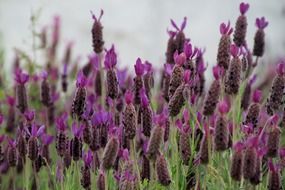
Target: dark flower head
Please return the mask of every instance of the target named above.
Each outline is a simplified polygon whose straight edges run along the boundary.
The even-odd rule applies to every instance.
[[[36,124],[33,124],[32,127],[31,132],[27,129],[29,128],[26,128],[26,132],[32,137],[40,137],[43,133],[44,135],[45,130],[45,126],[43,125],[38,128]]]
[[[125,101],[127,104],[131,104],[133,101],[133,93],[132,92],[128,90],[125,94]]]
[[[106,52],[104,64],[106,69],[111,69],[115,67],[117,63],[117,54],[115,52],[115,48],[113,44],[112,47],[108,50],[106,50]]]
[[[87,79],[85,75],[84,75],[82,71],[81,70],[78,74],[76,83],[76,87],[78,88],[82,88],[86,86],[87,84]]]
[[[33,110],[26,110],[24,114],[26,120],[30,122],[34,120],[35,116],[35,111]]]
[[[241,53],[240,48],[234,44],[232,44],[230,48],[230,52],[233,57],[238,57]]]
[[[180,29],[177,25],[172,19],[170,20],[173,27],[178,31],[183,31],[185,29],[187,21],[187,19],[188,18],[184,17],[183,21],[180,27]]]
[[[186,56],[184,52],[180,53],[179,55],[177,50],[174,54],[174,60],[177,65],[182,66],[184,64],[186,60]]]
[[[53,142],[54,138],[54,136],[50,135],[44,133],[41,137],[42,142],[43,144],[48,146],[49,145]]]
[[[149,100],[147,96],[144,88],[143,87],[140,91],[140,93],[141,103],[143,107],[148,107],[149,105]]]
[[[142,76],[144,74],[145,66],[142,62],[140,58],[139,57],[136,61],[136,64],[134,66],[135,68],[135,72],[137,76]]]
[[[227,101],[226,100],[222,100],[224,101],[219,102],[218,107],[218,111],[219,109],[220,114],[223,114],[221,115],[228,113],[230,109],[230,107]]]
[[[78,127],[76,123],[77,122],[73,122],[72,127],[72,131],[73,135],[79,139],[80,138],[81,138],[83,130],[83,125],[81,125]]]
[[[88,151],[84,153],[83,158],[85,166],[86,166],[90,167],[91,163],[92,163],[93,159],[92,151],[90,150],[88,150]]]
[[[67,113],[62,114],[60,117],[59,116],[56,120],[56,126],[57,130],[58,130],[62,132],[64,132],[67,128],[67,121],[68,117]]]
[[[262,18],[256,18],[256,23],[255,23],[257,27],[257,28],[262,30],[266,28],[268,25],[268,21],[266,21],[264,17],[260,17]]]
[[[19,84],[23,84],[27,83],[29,79],[29,75],[26,73],[22,72],[22,71],[21,69],[17,69],[15,72],[15,81]]]
[[[187,59],[193,59],[196,54],[197,56],[198,50],[198,48],[194,47],[196,48],[192,49],[192,44],[189,42],[185,42],[184,45],[184,52],[186,56]]]
[[[243,15],[247,12],[250,6],[248,3],[246,3],[242,2],[240,5],[240,13]]]
[[[90,11],[93,19],[94,19],[95,22],[100,22],[101,19],[104,13],[105,12],[101,9],[100,13],[100,17],[99,15],[98,19],[92,11]]]
[[[254,91],[252,98],[255,103],[259,103],[262,97],[262,92],[261,91],[257,89],[257,90]]]
[[[229,20],[227,25],[224,23],[220,24],[220,34],[223,35],[231,35],[232,31],[233,33],[233,28],[230,27],[230,23]]]

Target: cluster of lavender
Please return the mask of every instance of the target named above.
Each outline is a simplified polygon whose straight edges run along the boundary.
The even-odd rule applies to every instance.
[[[256,19],[257,30],[254,40],[253,52],[249,48],[246,40],[248,4],[240,3],[240,15],[236,21],[235,30],[229,24],[221,23],[220,28],[221,36],[218,49],[216,64],[213,68],[214,79],[205,93],[205,74],[206,66],[203,55],[205,50],[195,47],[184,33],[187,21],[185,17],[180,27],[171,19],[171,24],[175,30],[168,30],[169,37],[164,67],[160,85],[155,90],[153,64],[138,58],[134,66],[135,76],[117,67],[117,56],[114,44],[110,49],[104,49],[103,28],[101,21],[103,10],[98,18],[92,13],[93,20],[92,35],[93,52],[88,58],[88,63],[79,69],[76,60],[72,67],[72,43],[68,43],[62,62],[62,70],[58,67],[57,52],[60,35],[60,18],[55,17],[51,40],[49,44],[47,27],[40,33],[41,45],[47,56],[47,63],[40,75],[25,72],[17,59],[14,66],[15,82],[11,91],[7,92],[6,100],[1,101],[0,124],[6,124],[5,130],[7,135],[0,135],[0,167],[2,175],[14,168],[21,174],[26,164],[31,163],[33,171],[33,187],[39,187],[38,174],[45,166],[51,177],[50,166],[56,164],[57,180],[62,183],[66,177],[66,171],[74,164],[81,166],[80,184],[87,190],[94,186],[99,190],[108,189],[107,173],[111,173],[119,190],[140,189],[143,181],[155,181],[163,186],[178,185],[169,160],[175,153],[179,154],[176,161],[187,170],[185,189],[200,188],[202,182],[196,168],[200,166],[211,164],[214,155],[229,152],[231,157],[229,172],[232,180],[239,182],[245,180],[254,186],[259,185],[263,176],[268,175],[268,189],[276,190],[281,188],[281,172],[285,165],[285,148],[281,146],[281,132],[285,119],[284,105],[282,99],[285,86],[285,62],[278,64],[275,77],[266,103],[262,104],[262,88],[252,88],[257,78],[254,70],[258,65],[258,59],[264,55],[265,35],[264,30],[269,23],[262,17]],[[72,96],[68,93],[75,75],[77,75],[76,88]],[[50,149],[55,147],[57,155],[50,154]],[[52,179],[50,178],[50,187],[54,188]],[[92,178],[93,173],[96,177],[96,183]],[[233,32],[233,44],[230,38]],[[12,176],[11,182],[16,183]],[[38,99],[40,104],[34,104]]]

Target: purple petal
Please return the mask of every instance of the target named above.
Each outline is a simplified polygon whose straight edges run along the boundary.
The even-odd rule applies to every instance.
[[[27,121],[33,121],[35,117],[35,111],[33,110],[29,110],[25,111],[24,115]]]
[[[285,63],[279,63],[277,66],[277,74],[281,75],[282,77],[285,73]]]
[[[144,67],[145,71],[148,73],[149,73],[153,72],[152,65],[150,62],[146,61],[145,60]]]
[[[90,166],[91,162],[92,164],[93,159],[93,155],[91,151],[92,150],[89,150],[85,153],[84,154],[83,159],[86,166]]]
[[[262,97],[262,92],[261,91],[257,89],[257,90],[254,91],[253,96],[253,100],[255,103],[259,103]]]
[[[186,59],[186,56],[184,52],[182,52],[182,53],[178,55],[177,50],[176,53],[174,55],[174,59],[176,64],[180,66],[181,66],[185,63]]]
[[[133,100],[133,93],[132,92],[128,90],[125,94],[125,100],[127,104],[131,104]]]
[[[29,75],[25,73],[23,73],[21,69],[17,69],[15,73],[15,79],[17,83],[22,84],[26,84],[24,83],[28,82],[29,78]]]
[[[87,79],[81,70],[78,74],[77,78],[76,85],[78,88],[81,87],[85,87],[87,83]]]
[[[256,18],[256,24],[257,28],[262,30],[268,26],[268,22],[266,21],[264,17],[260,18]]]
[[[184,45],[184,52],[186,56],[187,60],[190,56],[191,58],[192,52],[192,44],[190,43],[185,42]]]
[[[114,68],[117,63],[117,54],[115,52],[115,48],[113,44],[112,46],[106,53],[104,62],[105,68],[110,69]]]
[[[191,71],[189,70],[185,70],[184,73],[184,81],[185,83],[189,83],[191,74]]]
[[[54,139],[54,137],[50,135],[44,134],[43,133],[42,138],[43,144],[48,145],[52,143]]]
[[[127,68],[120,70],[118,69],[117,71],[117,75],[118,81],[120,88],[124,87],[125,86],[125,82],[127,77],[127,73],[128,69]]]
[[[179,119],[178,118],[175,122],[176,127],[180,130],[182,130],[183,126],[183,124],[181,120]]]
[[[225,23],[221,23],[220,26],[220,34],[225,35],[230,35],[231,34],[233,30],[230,26],[230,22],[228,22],[227,26]]]
[[[44,81],[45,80],[47,79],[48,75],[47,71],[44,70],[43,72],[42,70],[41,77]]]
[[[164,64],[164,72],[168,75],[170,76],[172,72],[173,66],[173,64]]]
[[[213,69],[213,74],[215,79],[218,80],[220,77],[222,73],[221,71],[222,71],[220,67],[217,65],[218,66],[214,66]]]
[[[135,72],[137,76],[142,76],[144,73],[144,65],[139,57],[136,61],[136,63],[134,67],[135,67]]]
[[[238,152],[243,150],[244,146],[244,144],[240,141],[239,141],[235,143],[233,147],[234,150]]]
[[[237,57],[239,54],[239,47],[234,44],[232,44],[230,48],[231,55],[234,57]]]
[[[7,104],[9,104],[9,106],[14,106],[15,104],[15,98],[11,96],[7,96],[6,99]]]
[[[187,21],[187,17],[184,17],[183,21],[180,28],[180,31],[183,31],[185,29]]]
[[[178,32],[179,30],[179,28],[176,24],[172,19],[170,19],[172,25]]]
[[[36,136],[38,137],[42,135],[42,133],[43,135],[45,131],[45,127],[43,124],[37,131]]]
[[[37,129],[38,131],[36,124],[32,124],[31,135],[31,136],[36,137],[37,135]],[[27,130],[28,130],[28,129],[27,128]]]
[[[229,112],[230,108],[227,102],[228,101],[222,100],[224,101],[219,102],[218,109],[221,114],[225,114]]]
[[[140,91],[140,95],[141,101],[143,107],[148,107],[149,105],[149,100],[145,92],[145,90],[143,87]]]
[[[240,13],[243,15],[247,12],[249,8],[249,4],[247,3],[242,2],[240,5]]]

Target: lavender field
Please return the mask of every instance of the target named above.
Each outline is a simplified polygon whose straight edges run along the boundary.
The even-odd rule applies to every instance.
[[[115,12],[109,12],[97,5],[86,11],[84,18],[85,24],[71,24],[71,21],[58,14],[43,19],[42,10],[38,9],[17,14],[28,15],[28,35],[19,27],[24,24],[19,22],[18,30],[13,32],[1,25],[0,33],[0,190],[35,190],[60,189],[75,190],[79,189],[94,190],[235,190],[280,190],[285,188],[285,55],[282,9],[280,2],[280,14],[273,14],[277,3],[269,4],[264,15],[254,14],[266,8],[265,4],[241,2],[235,4],[234,12],[230,18],[226,16],[217,25],[215,18],[208,20],[211,30],[205,30],[194,18],[184,17],[172,19],[171,12],[167,12],[168,21],[166,25],[159,24],[159,17],[149,15],[154,21],[145,22],[143,26],[135,22],[129,24],[136,28],[131,32],[116,32],[116,27],[121,25],[115,21]],[[66,38],[67,31],[82,29],[82,36]],[[8,3],[0,0],[1,9],[13,6],[14,0]],[[188,28],[195,28],[192,36]],[[200,44],[204,40],[209,40],[209,44]],[[167,0],[163,7],[171,5]],[[86,22],[88,27],[84,33]],[[9,15],[7,10],[4,15]]]

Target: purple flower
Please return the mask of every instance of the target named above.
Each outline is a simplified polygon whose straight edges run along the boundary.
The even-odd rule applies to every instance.
[[[112,47],[108,50],[106,52],[104,64],[106,69],[110,69],[114,68],[117,63],[117,54],[115,52],[115,48],[113,44]]]
[[[226,100],[222,100],[224,101],[219,102],[218,107],[218,109],[221,114],[225,114],[229,112],[230,108],[230,107]]]
[[[17,145],[16,140],[13,139],[9,137],[5,138],[7,139],[8,143],[9,146],[13,148],[16,148],[16,143]]]
[[[82,88],[86,86],[87,84],[87,79],[81,70],[78,74],[76,83],[76,87],[78,88]]]
[[[174,60],[177,65],[181,66],[185,63],[186,59],[186,56],[184,52],[183,52],[178,55],[178,51],[177,50],[174,54]]]
[[[26,132],[33,137],[40,137],[43,133],[44,135],[45,130],[45,126],[43,125],[38,128],[37,125],[33,124],[32,126],[32,130],[30,134],[30,130],[29,132],[28,128],[26,128]]]
[[[68,116],[67,113],[65,113],[60,116],[61,117],[56,118],[56,126],[57,130],[64,132],[67,128],[67,124],[66,124]]]
[[[104,124],[107,125],[112,122],[112,117],[110,113],[102,110],[100,111],[95,114],[94,115],[92,119],[92,125],[100,125]]]
[[[117,75],[118,81],[120,88],[122,88],[126,85],[125,84],[127,77],[127,73],[128,69],[127,68],[120,70],[118,69],[117,71]]]
[[[76,122],[73,122],[72,127],[72,132],[75,137],[80,138],[82,135],[83,129],[83,125],[80,125],[78,128]]]
[[[45,145],[49,145],[53,142],[54,138],[53,136],[49,135],[44,133],[41,137],[43,145],[44,144]]]
[[[145,68],[146,73],[152,73],[153,71],[152,65],[149,61],[145,61],[144,66],[144,70]]]
[[[90,64],[91,62],[91,66],[92,65],[94,70],[99,70],[100,63],[99,58],[100,57],[96,54],[92,54],[88,56],[89,62]]]
[[[90,167],[91,163],[92,163],[93,159],[92,151],[90,150],[88,150],[88,151],[84,153],[83,158],[85,166],[86,166]]]
[[[47,71],[44,70],[43,72],[42,70],[41,77],[44,81],[45,80],[47,79],[48,75]]]
[[[262,92],[261,91],[257,89],[257,90],[254,91],[253,96],[253,101],[257,103],[260,102],[260,101],[262,97]]]
[[[232,44],[230,48],[231,55],[234,57],[236,57],[240,55],[240,51],[239,47],[234,44]]]
[[[233,149],[237,152],[239,152],[243,150],[244,148],[244,144],[240,141],[236,142],[233,146]]]
[[[132,92],[128,90],[125,94],[125,100],[127,104],[131,104],[133,101],[133,93]]]
[[[12,107],[13,106],[15,105],[15,98],[11,96],[7,96],[6,99],[7,104]]]
[[[229,20],[227,25],[224,23],[220,24],[220,34],[225,35],[231,35],[232,31],[233,33],[233,28],[230,27],[230,23]]]
[[[189,83],[191,74],[191,71],[189,70],[185,70],[184,73],[184,81],[185,83]]]
[[[35,116],[35,111],[33,110],[26,110],[24,114],[24,115],[26,119],[26,120],[30,122],[34,120]]]
[[[136,64],[134,66],[135,68],[135,72],[137,76],[141,76],[145,73],[144,72],[145,67],[140,58],[139,57],[136,61]]]
[[[164,72],[168,75],[170,76],[172,72],[173,66],[173,64],[164,64]]]
[[[285,74],[285,63],[282,62],[277,65],[277,69],[276,70],[277,74],[281,75],[281,76]]]
[[[19,84],[23,84],[27,83],[29,79],[29,75],[27,73],[23,73],[21,69],[17,69],[15,72],[15,81]]]
[[[100,17],[99,15],[98,19],[92,11],[90,11],[93,19],[94,19],[95,22],[100,22],[100,20],[102,17],[104,13],[105,12],[101,9],[100,13]]]
[[[140,93],[141,103],[143,107],[148,107],[149,105],[149,100],[147,96],[144,88],[143,87],[140,91]]]
[[[177,25],[172,19],[170,20],[173,27],[178,31],[183,31],[186,26],[187,21],[187,17],[184,17],[183,21],[180,27],[180,29]]]
[[[255,23],[257,27],[257,28],[262,30],[268,26],[268,21],[266,21],[264,17],[260,17],[262,18],[256,18],[256,23]]]
[[[213,69],[213,74],[215,79],[217,80],[221,77],[222,73],[222,69],[217,65],[218,66],[214,66]]]
[[[193,45],[189,42],[185,42],[184,45],[184,52],[186,56],[187,59],[193,59],[193,58],[198,52],[198,48],[195,47],[193,51],[192,46]]]
[[[250,7],[248,3],[246,3],[242,2],[240,5],[240,13],[243,15],[248,11],[249,7]]]

